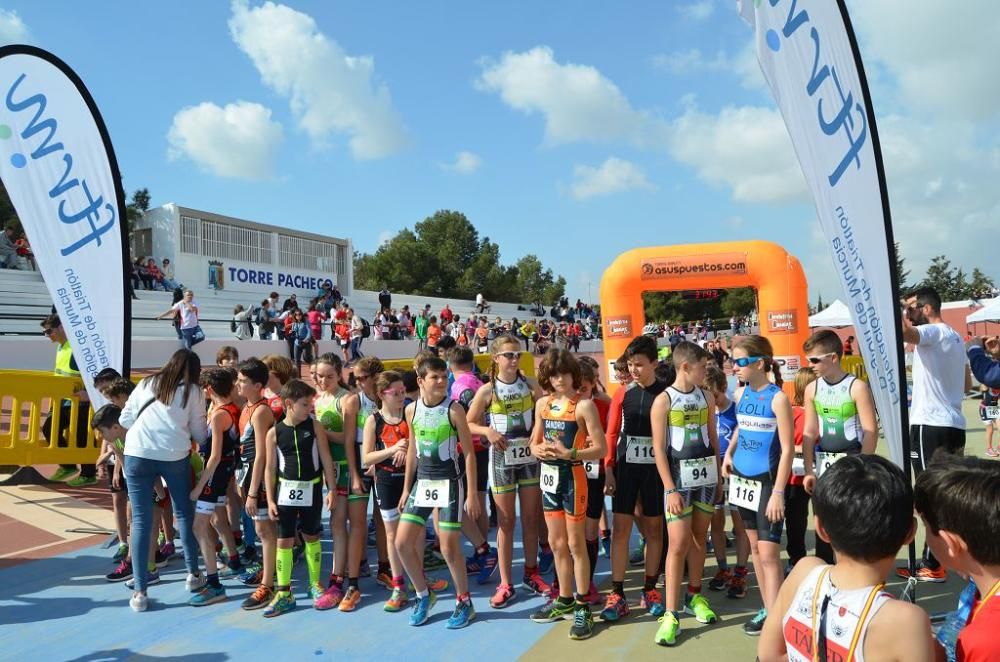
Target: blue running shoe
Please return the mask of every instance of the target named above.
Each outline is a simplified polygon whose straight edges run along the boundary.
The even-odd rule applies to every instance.
[[[196,594],[189,600],[189,604],[195,607],[199,607],[225,601],[227,596],[223,586],[214,587],[210,585],[206,585]]]
[[[478,572],[477,581],[478,584],[487,584],[494,576],[498,569],[498,551],[493,547],[492,549],[480,557],[480,568]]]
[[[458,601],[452,615],[447,622],[447,629],[460,629],[466,627],[471,621],[475,619],[476,614],[471,599]]]
[[[547,552],[543,550],[539,552],[539,561],[538,565],[540,574],[546,575],[552,570],[554,563],[554,555],[550,548]]]
[[[424,624],[428,621],[430,611],[436,603],[436,594],[430,591],[427,596],[415,598],[409,621],[410,626],[419,626]]]

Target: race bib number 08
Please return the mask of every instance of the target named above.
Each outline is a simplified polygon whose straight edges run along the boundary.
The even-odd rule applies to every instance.
[[[760,481],[750,480],[739,476],[733,475],[730,479],[730,484],[728,496],[730,504],[742,507],[753,511],[757,511],[761,497],[762,485]]]
[[[653,452],[652,437],[627,436],[626,459],[627,463],[644,464],[655,464],[655,457]]]
[[[818,478],[824,473],[837,461],[847,456],[847,453],[836,453],[816,452],[816,460],[815,475]]]
[[[708,457],[706,458],[688,459],[680,461],[680,487],[683,489],[692,489],[710,485],[715,486],[718,481],[718,469],[715,457]]]
[[[278,496],[278,504],[282,506],[303,507],[309,507],[313,505],[313,483],[310,481],[294,481],[281,479]]]
[[[559,470],[557,466],[551,464],[541,463],[540,486],[542,491],[552,494],[557,493],[559,485]]]
[[[531,453],[529,439],[525,438],[508,439],[508,444],[504,454],[505,463],[509,466],[518,466],[532,463],[537,461]]]
[[[446,479],[433,480],[429,479],[420,479],[417,483],[417,491],[415,497],[415,505],[419,507],[444,508],[448,507],[450,499],[450,481]]]

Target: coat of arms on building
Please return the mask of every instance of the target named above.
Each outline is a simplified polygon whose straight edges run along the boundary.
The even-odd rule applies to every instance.
[[[224,290],[224,274],[223,263],[220,261],[208,261],[208,287],[217,290]]]

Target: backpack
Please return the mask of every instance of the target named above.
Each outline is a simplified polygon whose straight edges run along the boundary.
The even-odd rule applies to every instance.
[[[369,338],[371,334],[371,330],[370,323],[365,318],[361,318],[362,325],[362,329],[361,338]]]
[[[235,333],[237,329],[237,324],[235,318],[231,320],[230,329],[232,333]]]

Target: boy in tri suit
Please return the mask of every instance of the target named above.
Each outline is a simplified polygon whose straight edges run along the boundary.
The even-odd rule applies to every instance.
[[[661,645],[673,646],[680,631],[678,617],[678,595],[686,561],[690,580],[683,608],[701,623],[713,623],[718,619],[700,590],[705,561],[705,542],[717,499],[721,494],[721,475],[718,464],[718,442],[714,412],[715,404],[713,396],[702,388],[710,354],[695,343],[683,341],[671,353],[677,376],[672,385],[655,399],[651,412],[653,444],[657,468],[663,483],[669,545],[665,567],[665,614],[653,641]]]
[[[250,358],[239,363],[236,385],[238,393],[246,402],[239,418],[240,441],[239,450],[240,463],[236,473],[236,481],[240,496],[245,500],[245,509],[253,520],[255,531],[262,544],[262,558],[260,566],[249,568],[239,579],[247,584],[258,583],[258,587],[242,604],[242,609],[251,610],[265,607],[273,599],[276,551],[276,527],[269,517],[266,506],[267,500],[264,477],[266,461],[257,462],[258,448],[262,450],[268,433],[274,424],[274,415],[263,392],[269,379],[269,370],[263,362],[256,358]]]
[[[876,448],[878,433],[875,409],[870,390],[866,382],[846,373],[841,366],[843,344],[833,331],[822,329],[812,334],[803,345],[803,350],[818,379],[805,387],[803,406],[805,417],[802,439],[802,449],[805,472],[803,487],[807,493],[811,493],[818,477],[836,461],[851,454],[873,454]],[[829,563],[833,562],[832,550],[822,538],[816,537],[816,555]]]
[[[852,455],[836,462],[817,482],[812,498],[818,536],[827,540],[836,552],[836,565],[828,565],[816,557],[802,558],[782,585],[765,622],[756,653],[761,661],[811,662],[815,660],[927,662],[934,659],[929,619],[924,609],[893,597],[882,589],[900,548],[913,539],[916,524],[913,515],[913,491],[901,470],[886,459],[872,455]]]
[[[986,459],[967,457],[932,463],[917,477],[914,496],[916,510],[924,521],[928,544],[943,566],[969,577],[975,583],[977,590],[966,617],[965,625],[958,634],[955,651],[956,662],[986,662],[1000,659],[1000,639],[996,636],[1000,626],[1000,546],[1000,465]]]
[[[465,628],[476,616],[468,589],[468,579],[459,536],[462,527],[463,509],[474,520],[481,514],[479,501],[475,498],[477,469],[475,453],[469,452],[462,455],[458,450],[459,441],[467,449],[472,449],[472,441],[464,408],[448,397],[447,363],[432,355],[420,361],[417,370],[420,399],[406,406],[405,413],[410,435],[407,452],[405,484],[401,501],[405,506],[397,532],[397,550],[416,592],[416,597],[409,625],[418,626],[427,622],[430,608],[436,603],[436,595],[429,590],[423,570],[423,543],[427,518],[434,514],[438,525],[441,548],[456,587],[456,607],[447,622],[448,629]]]
[[[531,445],[532,454],[541,461],[540,481],[544,515],[549,526],[549,536],[554,555],[560,594],[530,617],[533,621],[544,623],[565,618],[572,614],[571,639],[587,639],[593,634],[593,619],[587,599],[590,585],[590,565],[586,542],[586,518],[588,503],[588,478],[583,462],[599,460],[606,452],[606,443],[598,412],[592,400],[580,400],[577,395],[582,383],[580,366],[574,356],[566,350],[552,348],[539,366],[539,384],[552,395],[542,397],[536,406]]]
[[[314,602],[324,594],[319,582],[321,565],[321,547],[319,536],[322,531],[322,516],[324,508],[331,509],[336,493],[336,470],[323,426],[311,416],[315,389],[299,379],[291,379],[280,390],[285,417],[268,432],[266,443],[266,462],[268,513],[271,520],[278,522],[276,593],[264,613],[264,617],[274,617],[295,608],[295,598],[291,592],[292,548],[295,542],[297,525],[301,526],[309,577],[309,595]],[[329,489],[323,504],[323,478]]]

